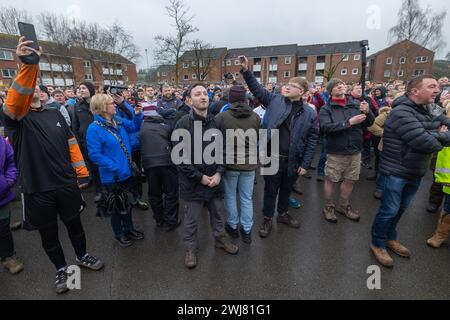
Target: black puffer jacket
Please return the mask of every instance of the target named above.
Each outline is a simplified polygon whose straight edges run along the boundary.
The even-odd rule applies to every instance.
[[[147,169],[155,167],[168,166],[173,165],[171,159],[171,152],[172,148],[171,139],[174,123],[173,119],[166,120],[162,117],[151,117],[144,120],[140,133],[142,164],[143,168]]]
[[[88,159],[88,151],[87,147],[86,136],[87,130],[89,126],[94,120],[94,116],[90,110],[90,106],[88,102],[84,99],[76,103],[74,113],[74,118],[72,124],[72,130],[75,135],[77,139],[82,152],[85,159]]]
[[[328,154],[339,155],[353,155],[358,154],[363,150],[364,133],[365,129],[373,125],[375,118],[372,112],[370,111],[365,121],[358,125],[350,126],[349,121],[352,117],[362,114],[360,110],[360,102],[352,97],[347,95],[347,102],[345,106],[341,106],[332,100],[325,106],[320,109],[320,123],[322,131],[327,135],[328,143]]]
[[[427,108],[417,105],[406,96],[402,96],[394,101],[393,106],[393,110],[389,115],[384,125],[383,144],[383,152],[381,153],[380,174],[396,176],[406,179],[410,179],[423,177],[426,173],[430,163],[433,153],[439,151],[445,146],[450,146],[450,132],[443,133],[439,133],[439,128],[443,125],[450,127],[450,120],[443,115],[436,117],[431,114]]]
[[[203,136],[205,132],[211,129],[218,129],[218,126],[213,116],[209,114],[206,119],[198,115],[192,110],[190,114],[185,116],[177,122],[175,129],[184,129],[190,132],[191,141],[186,141],[191,147],[191,154],[189,159],[191,164],[184,163],[177,166],[179,173],[180,195],[184,201],[208,201],[215,197],[220,197],[223,193],[222,181],[217,187],[210,188],[201,184],[203,175],[209,176],[213,176],[217,173],[221,173],[222,177],[225,172],[225,168],[223,164],[206,164],[203,158],[203,153],[205,149],[212,142],[203,141]],[[200,155],[202,163],[195,164],[194,154],[197,152],[193,144],[197,144],[202,141],[201,152],[198,152],[197,156]],[[194,122],[200,123],[201,130],[201,136],[199,137],[194,134]],[[174,142],[174,152],[176,153],[178,145],[183,143],[183,137],[179,143]],[[223,157],[221,162],[223,163]]]

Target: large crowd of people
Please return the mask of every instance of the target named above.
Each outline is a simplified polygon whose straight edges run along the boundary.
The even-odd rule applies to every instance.
[[[172,232],[182,225],[185,250],[184,265],[191,270],[198,265],[198,221],[205,208],[209,214],[214,245],[229,254],[238,254],[239,248],[234,239],[242,238],[244,245],[252,243],[253,219],[253,190],[260,164],[250,161],[255,156],[252,143],[244,133],[264,129],[266,134],[257,138],[257,152],[264,151],[278,166],[276,173],[264,175],[263,222],[257,231],[261,238],[269,238],[274,221],[289,228],[299,229],[300,221],[289,207],[298,208],[299,177],[311,178],[311,171],[317,170],[317,182],[323,183],[324,193],[322,216],[328,223],[338,223],[338,214],[355,222],[360,221],[360,211],[351,204],[351,197],[363,167],[374,170],[367,180],[373,181],[374,195],[382,203],[373,223],[371,249],[378,263],[389,268],[395,266],[390,252],[409,258],[412,252],[398,240],[397,225],[414,199],[422,179],[430,169],[434,172],[428,211],[439,214],[436,232],[426,243],[436,249],[447,241],[450,230],[450,86],[448,78],[437,79],[429,75],[419,76],[408,82],[371,83],[347,83],[335,78],[325,84],[309,83],[301,78],[291,78],[288,83],[261,85],[249,70],[247,57],[240,57],[244,83],[220,84],[197,83],[189,86],[102,86],[97,88],[90,82],[82,82],[75,88],[52,88],[38,84],[40,50],[33,49],[30,42],[21,37],[16,52],[23,65],[6,95],[1,97],[0,128],[0,257],[3,265],[12,275],[22,271],[25,265],[15,257],[11,223],[11,204],[16,198],[15,185],[19,185],[23,204],[23,228],[39,232],[44,250],[56,269],[56,293],[67,293],[67,263],[58,237],[58,216],[67,229],[79,265],[94,271],[102,269],[104,265],[101,259],[88,252],[85,233],[80,215],[86,205],[82,192],[89,187],[96,193],[94,199],[99,217],[110,217],[113,238],[122,248],[144,239],[144,230],[137,230],[133,223],[133,209],[151,210],[157,227]],[[209,161],[201,156],[211,151],[211,146],[220,135],[224,148],[212,156],[225,161]],[[227,135],[230,130],[237,133],[233,141],[242,152],[229,152]],[[336,188],[340,188],[338,203],[334,202]],[[144,183],[148,184],[148,196],[143,195]],[[191,152],[179,152],[186,144]],[[186,142],[186,134],[194,138]],[[212,132],[210,140],[203,138]]]

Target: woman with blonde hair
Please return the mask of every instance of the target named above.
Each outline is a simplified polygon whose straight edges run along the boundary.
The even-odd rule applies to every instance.
[[[131,158],[131,150],[128,133],[139,132],[143,119],[141,108],[135,108],[135,116],[132,121],[116,116],[116,108],[112,97],[105,94],[97,94],[92,99],[90,105],[90,109],[95,116],[94,121],[89,127],[87,133],[87,143],[90,158],[99,168],[101,182],[106,192],[103,198],[99,205],[99,212],[105,215],[111,215],[111,222],[115,239],[120,246],[126,247],[132,245],[132,240],[142,240],[144,237],[143,233],[135,230],[132,220],[132,207],[129,201],[127,201],[127,191],[133,178],[135,166]],[[120,210],[116,205],[108,213],[104,212],[105,205],[105,201],[120,194],[123,206]]]

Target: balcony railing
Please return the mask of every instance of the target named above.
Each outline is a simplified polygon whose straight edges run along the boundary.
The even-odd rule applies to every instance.
[[[42,84],[46,86],[50,85],[54,85],[53,79],[49,78],[43,78],[42,80]]]
[[[64,79],[60,78],[55,78],[54,81],[55,85],[58,86],[65,86],[65,84]]]
[[[58,64],[52,64],[51,67],[53,71],[60,72],[62,71],[62,66]]]
[[[66,79],[65,83],[66,81],[66,86],[72,86],[74,83],[73,79]]]
[[[306,71],[307,69],[307,65],[308,67],[307,63],[300,63],[298,67],[298,70],[301,71]]]
[[[278,67],[275,63],[274,65],[270,65],[269,67],[269,71],[277,71],[278,69]]]
[[[325,63],[317,63],[316,66],[316,70],[325,70]]]
[[[276,83],[277,81],[277,77],[269,77],[268,81],[270,82],[268,83]]]
[[[43,71],[51,71],[50,64],[48,63],[39,63],[40,70]]]
[[[254,65],[253,68],[253,72],[261,72],[261,65]]]

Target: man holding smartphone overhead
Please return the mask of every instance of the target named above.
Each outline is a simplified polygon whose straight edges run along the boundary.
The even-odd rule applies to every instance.
[[[42,51],[29,46],[34,43],[21,37],[18,44],[16,54],[23,64],[8,93],[8,97],[3,112],[5,116],[5,126],[14,147],[16,160],[21,175],[22,197],[25,225],[30,229],[37,229],[40,234],[43,248],[57,270],[55,285],[55,291],[60,294],[68,291],[67,284],[68,277],[66,260],[58,237],[58,217],[62,220],[68,231],[71,242],[76,254],[76,264],[94,270],[101,270],[104,262],[86,252],[86,239],[80,216],[85,205],[80,189],[86,186],[89,176],[84,160],[77,142],[61,113],[57,110],[43,108],[40,102],[39,91],[36,85],[39,69],[39,62]]]

